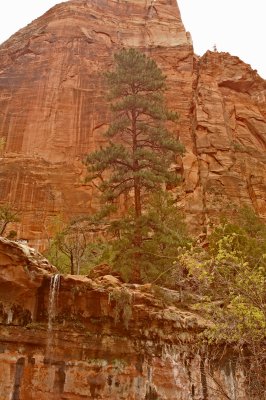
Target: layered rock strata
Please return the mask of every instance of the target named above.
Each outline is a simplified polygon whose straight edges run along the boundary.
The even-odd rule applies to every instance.
[[[265,150],[265,97],[266,83],[247,65],[226,53],[208,53],[200,59],[194,55],[190,35],[185,31],[176,2],[171,0],[152,1],[72,0],[58,5],[14,35],[0,47],[0,137],[3,144],[0,171],[0,202],[7,202],[21,211],[22,219],[16,228],[20,237],[27,239],[36,247],[42,248],[50,235],[50,220],[59,215],[68,218],[93,212],[97,207],[96,194],[84,183],[85,169],[82,163],[84,156],[104,143],[103,135],[111,119],[106,98],[106,87],[102,73],[112,67],[114,52],[124,47],[135,47],[154,58],[167,76],[167,104],[181,116],[173,132],[184,144],[187,151],[183,159],[176,159],[176,169],[183,175],[183,183],[176,191],[177,205],[186,212],[189,225],[192,230],[200,231],[207,228],[219,218],[221,209],[237,207],[245,203],[251,206],[262,216],[266,217]]]
[[[247,400],[244,374],[237,355],[230,349],[216,354],[210,362],[208,353],[197,346],[197,337],[207,324],[203,317],[192,312],[181,303],[178,292],[148,285],[125,285],[113,276],[107,275],[93,279],[77,276],[61,276],[57,289],[51,284],[55,279],[53,267],[31,249],[0,238],[0,289],[1,293],[0,314],[0,400],[12,399],[21,400],[99,399],[128,400],[197,400],[233,398],[240,400]]]
[[[195,204],[201,204],[200,199],[202,199],[202,223],[207,227],[219,220],[219,214],[224,211],[229,213],[242,206],[247,205],[255,210],[262,217],[266,218],[266,171],[265,167],[266,155],[266,82],[259,77],[256,72],[236,57],[233,57],[227,53],[207,52],[198,62],[193,106],[194,122],[192,123],[198,170],[198,188],[192,194],[192,198],[198,192]],[[190,213],[190,205],[186,210]]]

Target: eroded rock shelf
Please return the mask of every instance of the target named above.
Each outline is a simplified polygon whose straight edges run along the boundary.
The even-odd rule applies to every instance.
[[[0,382],[0,399],[31,400],[73,399],[154,400],[202,400],[211,399],[224,400],[224,393],[240,400],[246,400],[244,375],[240,360],[231,348],[212,356],[211,362],[209,352],[198,345],[199,335],[208,324],[203,315],[197,314],[181,303],[178,292],[150,285],[131,285],[122,283],[117,277],[107,275],[92,279],[87,277],[66,275],[60,277],[60,285],[54,298],[55,311],[50,330],[48,324],[51,297],[51,280],[55,273],[55,269],[37,253],[27,247],[0,238],[0,361],[1,365]]]

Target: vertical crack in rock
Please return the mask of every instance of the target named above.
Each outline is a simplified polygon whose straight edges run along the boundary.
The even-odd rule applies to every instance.
[[[15,378],[13,392],[12,396],[12,400],[20,400],[20,391],[21,381],[23,374],[25,363],[25,358],[22,357],[17,360],[15,372]]]
[[[199,188],[201,188],[202,204],[202,211],[201,209],[202,216],[201,225],[206,227],[207,221],[207,216],[206,211],[207,207],[206,200],[206,188],[204,184],[204,181],[202,177],[202,172],[200,155],[198,151],[196,135],[198,121],[197,120],[197,111],[199,92],[200,67],[200,62],[196,61],[194,65],[194,78],[192,90],[192,103],[191,107],[192,111],[191,120],[191,135],[193,143],[193,150],[196,157],[198,168],[198,181],[195,188],[194,186],[194,191]]]
[[[159,400],[159,399],[156,389],[150,386],[147,391],[145,396],[145,400]]]
[[[54,384],[53,389],[54,389],[54,393],[63,393],[64,391],[64,387],[66,378],[65,367],[65,362],[61,362],[59,367],[55,372]]]
[[[195,386],[192,382],[191,369],[191,360],[189,359],[185,359],[184,361],[184,365],[186,369],[190,385],[191,391],[191,399],[194,400],[195,392]]]
[[[205,369],[205,360],[203,357],[200,362],[200,368],[201,382],[202,388],[203,400],[209,400],[208,393],[207,381]]]

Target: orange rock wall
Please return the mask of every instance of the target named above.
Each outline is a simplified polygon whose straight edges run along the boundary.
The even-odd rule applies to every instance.
[[[183,182],[176,194],[179,207],[185,210],[190,228],[199,231],[208,226],[219,217],[221,209],[238,206],[245,203],[254,207],[262,216],[266,216],[266,191],[264,162],[265,152],[265,96],[266,84],[256,73],[238,59],[224,53],[208,53],[200,59],[194,55],[190,34],[185,32],[175,0],[159,0],[154,3],[145,0],[131,1],[93,1],[73,0],[58,5],[14,35],[0,47],[0,137],[6,142],[0,163],[0,201],[9,203],[21,210],[22,220],[18,228],[19,236],[28,239],[35,247],[42,248],[48,237],[50,223],[54,216],[61,214],[70,217],[93,212],[97,207],[96,195],[84,182],[85,171],[82,161],[85,155],[104,142],[103,134],[111,119],[106,100],[106,88],[102,73],[111,68],[113,53],[123,47],[136,47],[155,59],[166,75],[168,87],[167,98],[169,106],[181,115],[175,133],[186,146],[187,153],[182,160],[176,161],[183,174]]]
[[[262,217],[266,218],[266,172],[265,168],[266,152],[266,82],[259,77],[251,68],[236,57],[232,57],[227,53],[217,53],[207,52],[198,62],[197,79],[194,94],[194,134],[198,171],[200,194],[202,198],[204,223],[207,226],[218,220],[220,212],[225,211],[231,212],[245,204],[251,207]]]
[[[113,276],[107,275],[94,279],[78,276],[62,275],[58,289],[52,297],[51,280],[54,268],[35,251],[25,246],[0,238],[0,399],[27,400],[79,400],[84,399],[137,400],[223,400],[225,396],[242,400],[248,399],[244,370],[237,353],[228,347],[212,354],[198,347],[197,342],[198,334],[206,327],[206,322],[202,316],[182,306],[178,292],[149,285],[125,285]],[[125,316],[125,305],[130,305]]]

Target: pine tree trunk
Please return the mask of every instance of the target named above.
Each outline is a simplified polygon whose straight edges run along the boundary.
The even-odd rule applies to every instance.
[[[70,261],[71,275],[74,275],[75,274],[74,259],[72,252],[70,256]]]
[[[77,262],[77,275],[80,275],[80,264],[78,259]]]
[[[133,167],[134,173],[138,172],[139,170],[139,166],[138,161],[136,158],[136,153],[138,148],[137,143],[137,130],[136,126],[137,120],[136,113],[133,109],[132,114],[132,143],[133,163]],[[140,181],[139,177],[134,176],[134,196],[135,216],[135,220],[140,219],[138,218],[142,216],[141,198]]]
[[[134,196],[135,218],[135,224],[134,245],[136,249],[134,256],[132,276],[133,280],[137,283],[141,281],[140,264],[140,249],[142,242],[142,238],[140,229],[139,224],[139,220],[142,214],[141,199],[141,195],[140,182],[139,177],[134,176]],[[132,121],[133,143],[132,141],[133,146],[132,151],[133,149],[133,164],[134,172],[138,172],[139,168],[138,161],[135,157],[135,154],[137,150],[137,131],[136,124],[137,120],[135,111],[132,111]]]
[[[3,236],[4,233],[8,224],[7,220],[5,223],[4,221],[2,228],[1,226],[0,236]]]

